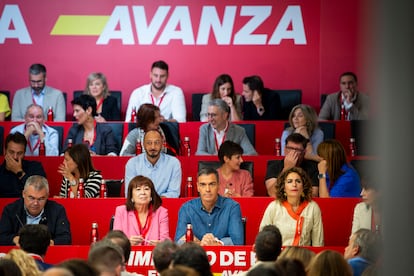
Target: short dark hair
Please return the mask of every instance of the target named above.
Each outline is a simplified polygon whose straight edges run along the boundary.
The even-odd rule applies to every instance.
[[[109,240],[115,244],[116,244],[122,248],[123,250],[125,262],[128,262],[131,250],[131,243],[125,233],[120,230],[112,230],[107,233],[107,235],[103,238]]]
[[[346,72],[345,72],[341,74],[339,79],[340,81],[342,77],[345,76],[349,76],[353,77],[356,83],[358,82],[356,74],[350,71]]]
[[[158,193],[157,193],[154,185],[151,179],[145,176],[139,175],[131,179],[128,185],[126,207],[128,211],[132,211],[135,210],[134,203],[132,200],[133,199],[133,195],[132,194],[134,189],[138,187],[144,186],[148,186],[151,190],[151,195],[152,201],[151,199],[150,206],[152,207],[152,211],[155,212],[162,204],[162,200]]]
[[[166,70],[168,73],[169,68],[168,64],[164,61],[162,60],[158,60],[160,61],[156,61],[152,64],[151,69],[151,70],[155,68],[160,68],[158,69]]]
[[[254,75],[253,76],[249,76],[244,78],[242,82],[244,84],[248,86],[250,90],[255,91],[255,90],[259,92],[260,96],[263,92],[264,90],[264,85],[262,79],[261,80],[260,76]]]
[[[33,253],[42,256],[46,255],[47,250],[50,244],[51,235],[46,225],[40,224],[26,224],[20,229],[18,234],[19,236],[19,244],[21,248],[28,253]]]
[[[257,234],[255,242],[255,248],[257,259],[260,261],[276,261],[276,260],[280,253],[282,248],[282,238],[279,228],[274,225],[265,225],[261,231]]]
[[[87,94],[83,94],[75,98],[71,101],[72,106],[74,105],[78,105],[82,107],[85,111],[90,107],[92,108],[92,116],[97,116],[97,106],[95,98],[92,96]]]
[[[307,144],[309,141],[310,140],[306,138],[302,135],[298,133],[293,133],[289,135],[288,135],[285,141],[286,146],[287,145],[289,141],[290,142],[297,144],[301,144],[303,145],[303,149],[306,149]]]
[[[124,264],[122,248],[108,240],[103,240],[94,244],[89,251],[88,256],[88,263],[94,267],[100,272],[114,272],[117,266]]]
[[[175,253],[173,259],[173,265],[184,265],[192,268],[199,272],[201,276],[212,276],[211,268],[209,263],[207,254],[203,247],[195,243],[191,242],[189,243],[184,243]]]
[[[216,177],[217,181],[219,181],[219,176],[217,170],[211,167],[204,167],[202,168],[198,171],[197,178],[201,176],[202,175],[207,175],[214,174]]]
[[[239,144],[229,140],[225,140],[221,145],[218,152],[218,157],[220,161],[221,164],[224,164],[224,157],[226,157],[230,159],[233,155],[240,154],[240,155],[243,154],[243,149]]]
[[[91,265],[85,260],[83,259],[75,258],[73,259],[69,259],[62,262],[55,266],[55,267],[62,268],[69,270],[74,276],[99,276],[100,274],[96,268],[95,268]]]
[[[27,142],[26,138],[22,133],[18,132],[14,132],[16,133],[11,133],[7,135],[5,142],[5,148],[7,149],[9,142],[15,142],[13,143],[24,145],[24,147],[26,150]]]
[[[33,64],[29,67],[29,74],[33,75],[37,75],[43,73],[44,76],[46,76],[46,68],[43,64],[37,63]]]
[[[177,251],[178,247],[177,244],[170,240],[166,239],[156,245],[152,252],[152,255],[155,269],[160,273],[162,271],[168,268],[173,258],[173,254]]]

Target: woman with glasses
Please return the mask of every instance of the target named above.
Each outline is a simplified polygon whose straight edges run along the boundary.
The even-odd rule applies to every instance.
[[[104,123],[100,123],[95,120],[97,114],[96,109],[96,101],[92,96],[83,94],[71,101],[73,108],[73,114],[78,123],[73,125],[70,129],[63,148],[68,148],[68,140],[71,139],[73,144],[86,144],[90,151],[91,155],[103,155],[116,156],[119,151],[114,138],[114,135],[110,126]]]
[[[302,135],[309,140],[309,141],[306,147],[305,159],[313,160],[318,162],[322,159],[316,154],[317,147],[324,139],[324,134],[322,130],[318,127],[317,115],[315,110],[311,106],[303,104],[299,104],[292,108],[289,116],[289,120],[290,126],[283,131],[281,139],[281,147],[282,155],[285,155],[284,148],[285,150],[285,141],[288,136],[293,133],[298,133]]]
[[[293,167],[284,171],[277,177],[276,190],[276,200],[270,203],[266,209],[260,224],[260,230],[265,226],[270,224],[275,225],[279,228],[282,236],[282,246],[324,246],[324,241],[323,226],[320,208],[316,202],[312,200],[312,185],[308,176],[304,170],[298,167]]]
[[[209,102],[214,99],[221,99],[225,101],[230,108],[230,112],[229,117],[230,121],[240,121],[242,118],[241,112],[242,108],[241,101],[241,95],[236,94],[235,91],[233,81],[230,75],[226,74],[220,74],[216,79],[214,83],[212,93],[207,94],[203,96],[202,100],[202,104],[200,114],[200,121],[206,122],[208,118],[207,113]]]
[[[100,186],[102,179],[101,173],[94,168],[88,147],[83,144],[76,144],[69,148],[67,148],[64,154],[64,162],[59,166],[58,171],[63,176],[59,197],[66,198],[76,198],[78,194],[80,179],[83,179],[84,185],[84,197],[89,198],[94,198],[99,196]]]
[[[129,239],[132,246],[139,245],[154,245],[166,239],[170,239],[169,230],[168,210],[162,206],[162,200],[156,191],[153,182],[145,176],[140,175],[133,178],[129,183],[127,197],[125,205],[116,207],[113,230],[122,230]]]
[[[322,159],[318,164],[319,192],[319,197],[359,197],[361,190],[360,179],[356,171],[347,160],[345,150],[340,142],[334,139],[329,139],[318,145],[317,152]]]

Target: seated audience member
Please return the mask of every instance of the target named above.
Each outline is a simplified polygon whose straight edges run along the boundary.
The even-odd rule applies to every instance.
[[[163,146],[163,138],[161,133],[156,130],[148,130],[144,136],[144,144],[145,152],[129,159],[125,168],[125,196],[127,197],[129,183],[134,176],[141,175],[150,178],[154,184],[156,192],[162,197],[167,197],[178,198],[180,194],[182,173],[180,161],[177,158],[162,152]]]
[[[319,197],[359,197],[361,191],[360,180],[357,172],[347,161],[345,150],[340,142],[333,139],[323,141],[317,148],[318,155],[323,159],[318,163],[319,193]]]
[[[175,265],[174,267],[168,268],[164,270],[160,273],[160,276],[200,276],[200,273],[199,273],[193,268],[187,266],[181,265]]]
[[[69,259],[64,261],[52,268],[55,269],[63,269],[68,271],[71,275],[76,276],[100,276],[101,274],[85,260],[83,259],[75,258],[73,259]],[[45,276],[47,272],[51,270],[52,269],[49,269],[42,275]],[[53,276],[67,276],[58,274],[60,275],[55,274],[57,275],[50,275]]]
[[[23,276],[22,271],[14,260],[8,259],[1,257],[0,260],[0,275],[7,276]]]
[[[361,181],[362,190],[360,195],[362,196],[363,202],[357,203],[354,209],[352,228],[352,233],[354,233],[358,230],[362,228],[371,230],[372,232],[381,233],[381,213],[379,199],[380,201],[380,188],[376,181],[370,177],[364,176]]]
[[[213,88],[213,92],[209,94],[204,95],[202,99],[202,104],[200,114],[200,121],[207,122],[209,117],[208,115],[209,111],[208,110],[209,104],[212,100],[217,99],[222,99],[226,103],[229,108],[229,121],[240,121],[242,118],[241,96],[235,93],[233,81],[230,75],[226,74],[222,74],[217,77],[214,83]]]
[[[162,202],[161,197],[158,195],[152,182],[149,178],[140,175],[133,178],[130,182],[128,187],[126,204],[116,207],[114,223],[114,229],[123,231],[129,239],[132,245],[155,245],[159,242],[170,238],[169,231],[168,210],[161,206]]]
[[[16,91],[13,100],[11,121],[23,121],[28,106],[33,103],[42,106],[45,118],[47,118],[47,113],[50,106],[53,111],[53,121],[66,121],[66,103],[62,92],[52,87],[46,86],[46,67],[42,64],[32,64],[29,69],[29,78],[30,86]]]
[[[119,150],[117,147],[112,129],[110,126],[104,123],[97,123],[95,119],[97,115],[96,110],[96,101],[92,96],[83,94],[71,101],[73,108],[73,114],[78,123],[71,127],[65,141],[64,149],[66,149],[68,145],[68,140],[72,139],[73,144],[87,144],[92,155],[105,155],[116,156]]]
[[[84,196],[87,198],[91,198],[98,197],[100,192],[100,187],[102,180],[102,174],[94,168],[88,147],[83,144],[76,144],[65,150],[63,163],[59,165],[58,172],[63,176],[59,197],[66,198],[77,198],[80,179],[83,179],[84,183]]]
[[[358,90],[357,76],[352,72],[345,72],[340,77],[340,91],[332,94],[328,95],[324,103],[321,108],[319,115],[319,120],[341,120],[341,112],[345,120],[360,120],[369,119],[369,113],[370,109],[369,102],[369,97],[365,94],[360,93]]]
[[[185,243],[179,247],[177,251],[173,254],[172,267],[178,266],[179,265],[189,267],[194,269],[202,276],[213,276],[209,262],[207,254],[203,247],[198,244],[194,243]]]
[[[168,268],[172,260],[175,253],[178,249],[178,248],[177,244],[170,240],[166,239],[156,245],[152,252],[152,255],[154,266],[158,273],[160,273],[164,270]]]
[[[286,138],[292,133],[299,133],[309,140],[307,144],[304,158],[309,160],[320,161],[321,159],[316,153],[318,145],[324,140],[324,134],[322,130],[318,127],[317,115],[315,110],[311,106],[303,104],[299,104],[292,108],[290,113],[289,118],[290,127],[284,130],[282,134],[281,140],[282,146],[281,144],[282,155],[284,155],[285,143]]]
[[[275,264],[277,269],[281,269],[279,270],[283,272],[283,274],[277,274],[280,275],[289,275],[302,276],[306,276],[306,272],[305,268],[303,264],[300,260],[296,259],[282,258],[277,260]]]
[[[5,121],[7,117],[9,117],[11,113],[10,107],[9,105],[9,101],[7,96],[1,93],[0,94],[0,121]]]
[[[219,148],[224,141],[229,140],[239,144],[243,149],[244,153],[247,155],[257,155],[256,151],[250,142],[243,128],[230,122],[229,121],[230,108],[222,99],[214,99],[209,103],[208,110],[208,123],[204,124],[200,127],[198,145],[196,155],[210,155],[217,154]]]
[[[21,271],[23,276],[40,276],[41,272],[38,268],[36,263],[34,259],[21,249],[11,249],[4,257],[5,259],[9,259],[13,261],[17,264]]]
[[[154,62],[151,67],[150,77],[151,83],[142,86],[134,90],[131,94],[126,112],[126,122],[130,121],[133,108],[139,109],[140,106],[145,103],[151,103],[159,107],[162,118],[162,121],[182,122],[186,122],[186,108],[184,94],[181,88],[171,84],[167,84],[169,73],[169,65],[164,61],[160,60]]]
[[[266,225],[257,235],[253,246],[253,250],[256,254],[256,261],[254,265],[247,271],[239,274],[240,276],[244,276],[248,274],[252,270],[259,265],[263,263],[270,263],[274,264],[280,253],[282,249],[282,237],[280,232],[278,228],[274,225]]]
[[[27,143],[25,136],[18,132],[16,133],[12,133],[7,136],[5,140],[5,153],[4,160],[0,167],[0,198],[13,198],[20,197],[26,181],[31,175],[38,175],[47,176],[40,162],[34,161],[24,160],[25,150]]]
[[[243,79],[243,120],[277,120],[277,113],[276,106],[272,99],[269,91],[265,89],[262,79],[258,76],[248,76]]]
[[[252,176],[251,176],[249,171],[240,168],[240,166],[243,161],[242,156],[243,150],[238,144],[231,141],[224,141],[220,147],[218,153],[218,157],[220,161],[221,165],[217,170],[219,177],[219,181],[220,185],[219,190],[219,194],[225,197],[251,197],[254,193]]]
[[[71,235],[69,222],[66,213],[65,208],[60,204],[54,201],[48,200],[49,194],[49,186],[46,178],[36,175],[28,178],[24,187],[21,198],[5,206],[0,221],[0,245],[11,245],[18,244],[19,240],[18,232],[25,224],[43,224],[47,225],[54,245],[67,245],[71,244]]]
[[[33,257],[40,271],[44,271],[53,266],[52,265],[44,262],[44,258],[46,254],[48,248],[51,243],[51,236],[46,225],[40,224],[25,224],[19,231],[19,244],[20,248]]]
[[[296,259],[302,262],[305,268],[307,268],[315,254],[313,251],[305,247],[297,246],[286,246],[282,251],[277,260],[282,259]]]
[[[312,200],[312,185],[305,171],[297,167],[293,167],[283,172],[278,176],[276,185],[277,195],[276,200],[270,203],[266,209],[260,224],[260,229],[270,224],[275,225],[279,228],[282,235],[284,246],[294,245],[295,246],[324,246],[324,237],[323,226],[320,208],[316,202]]]
[[[43,110],[41,106],[36,104],[32,104],[27,107],[25,118],[25,123],[18,125],[11,129],[11,133],[19,132],[25,135],[27,141],[27,145],[25,155],[28,156],[38,156],[39,152],[40,142],[43,141],[45,146],[46,151],[45,152],[46,156],[59,156],[59,135],[57,131],[53,128],[48,126],[44,123],[44,119],[45,119]]]
[[[125,262],[123,254],[122,248],[115,244],[107,240],[103,240],[96,243],[90,248],[88,255],[88,263],[98,271],[102,275],[108,275],[121,276],[122,271],[125,269],[124,264]]]
[[[249,276],[276,276],[285,275],[283,270],[276,266],[276,262],[270,263],[271,262],[267,262],[265,263],[261,263],[256,266],[249,271],[246,275]]]
[[[351,268],[344,258],[339,252],[331,250],[323,250],[316,255],[311,261],[307,270],[307,275],[310,276],[352,276],[352,272]]]
[[[197,183],[197,190],[200,196],[184,203],[179,210],[178,219],[175,237],[175,241],[179,244],[185,242],[185,235],[187,224],[191,224],[194,236],[194,242],[198,243],[202,246],[209,245],[242,245],[244,237],[240,205],[232,199],[220,196],[218,192],[219,188],[219,179],[217,171],[212,168],[203,168],[198,172]]]
[[[361,276],[364,270],[369,266],[376,263],[379,258],[380,254],[380,244],[379,236],[367,229],[361,228],[351,235],[348,245],[345,249],[344,253],[344,257],[352,268],[353,274],[355,276]]]
[[[159,107],[152,104],[145,103],[140,106],[137,113],[137,126],[132,130],[128,133],[123,144],[120,152],[120,156],[131,156],[136,155],[136,144],[139,139],[141,144],[142,152],[144,152],[145,148],[143,144],[145,131],[154,130],[158,130],[162,135],[165,141],[165,136],[160,126],[161,118]]]
[[[286,138],[284,147],[285,155],[284,159],[280,160],[274,160],[268,161],[265,179],[265,185],[269,196],[274,197],[276,196],[276,186],[277,178],[280,173],[285,171],[293,167],[299,167],[303,169],[307,173],[311,180],[312,188],[312,196],[317,198],[319,189],[318,172],[318,163],[314,161],[304,159],[306,144],[307,146],[308,140],[304,136],[298,133],[292,133]]]
[[[92,73],[88,76],[84,93],[92,96],[96,100],[97,110],[97,115],[94,119],[98,122],[115,121],[120,121],[120,111],[118,107],[118,103],[116,98],[110,95],[106,77],[102,72],[98,72],[96,73]]]

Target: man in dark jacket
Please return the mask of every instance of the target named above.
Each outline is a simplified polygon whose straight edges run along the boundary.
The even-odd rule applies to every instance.
[[[41,163],[37,161],[24,160],[27,142],[25,137],[22,133],[16,132],[17,133],[12,133],[7,136],[5,142],[5,154],[4,161],[0,166],[0,198],[11,198],[20,197],[27,179],[32,175],[40,175],[46,177],[46,175]]]
[[[51,235],[51,242],[57,245],[66,245],[71,244],[71,235],[69,222],[64,207],[58,203],[48,200],[49,194],[49,187],[46,177],[35,175],[28,178],[25,184],[22,196],[23,198],[11,203],[4,208],[0,221],[0,245],[11,245],[18,244],[19,239],[18,232],[25,224],[46,224]]]

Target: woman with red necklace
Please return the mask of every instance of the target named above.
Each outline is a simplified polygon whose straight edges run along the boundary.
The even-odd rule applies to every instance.
[[[276,225],[279,229],[282,235],[282,246],[323,246],[324,242],[323,227],[321,213],[320,209],[316,202],[312,200],[312,185],[310,180],[305,171],[297,167],[293,167],[284,171],[277,177],[276,192],[277,197],[275,201],[271,202],[266,209],[260,225],[260,230],[265,226],[271,224]]]
[[[154,245],[166,239],[170,239],[169,230],[168,210],[161,206],[162,202],[161,198],[155,190],[154,183],[148,178],[140,175],[133,178],[130,182],[128,188],[128,192],[126,204],[117,207],[115,213],[114,225],[113,229],[123,231],[130,241],[132,245]]]
[[[92,73],[88,76],[84,93],[90,95],[95,98],[97,107],[97,115],[94,119],[98,122],[113,121],[121,121],[120,114],[116,98],[110,95],[106,77],[103,73],[97,72],[99,73]]]

